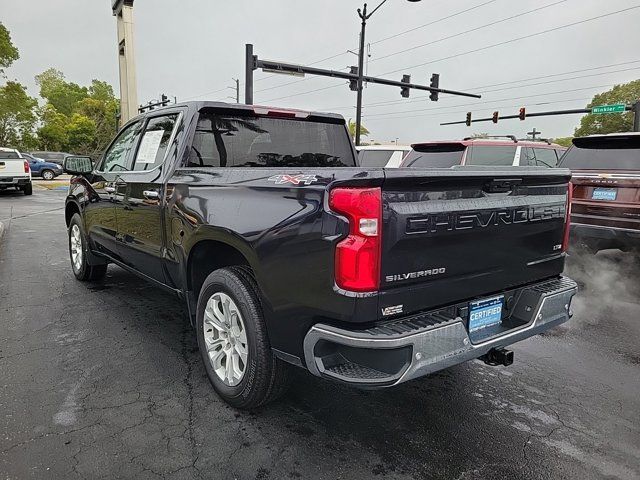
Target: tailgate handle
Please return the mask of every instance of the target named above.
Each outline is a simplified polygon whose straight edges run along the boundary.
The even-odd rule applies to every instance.
[[[504,193],[512,191],[514,187],[522,183],[522,179],[495,179],[489,182],[485,183],[483,190],[488,193]]]

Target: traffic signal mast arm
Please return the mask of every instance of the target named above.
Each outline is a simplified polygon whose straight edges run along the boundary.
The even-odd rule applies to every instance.
[[[530,113],[521,111],[519,114],[515,115],[497,116],[494,112],[494,116],[471,120],[469,114],[467,114],[467,120],[441,123],[440,125],[448,125],[465,124],[469,127],[471,123],[484,122],[492,122],[497,123],[497,120],[520,119],[524,116],[527,118],[535,117],[552,116],[571,114],[585,114],[592,113],[592,108],[584,108],[580,109],[560,110],[555,111],[539,112]],[[626,105],[625,107],[625,111],[634,111],[634,106]]]
[[[265,69],[274,72],[285,74],[298,75],[302,75],[306,74],[338,78],[351,81],[357,81],[359,77],[357,73],[349,73],[341,71],[329,70],[306,66],[259,59],[254,55],[254,69]],[[470,93],[438,88],[434,88],[430,86],[386,79],[364,75],[362,78],[363,82],[392,86],[403,88],[428,91],[433,94],[438,93],[477,98],[481,98],[481,95]]]

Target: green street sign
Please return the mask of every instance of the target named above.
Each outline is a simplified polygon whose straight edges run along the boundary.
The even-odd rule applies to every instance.
[[[625,112],[626,108],[626,104],[613,104],[611,105],[604,105],[592,107],[592,114],[599,114],[620,113]]]

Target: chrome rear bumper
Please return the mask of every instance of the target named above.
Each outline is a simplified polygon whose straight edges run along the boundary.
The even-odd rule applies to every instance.
[[[509,309],[509,321],[514,327],[478,338],[476,334],[470,336],[464,319],[460,316],[446,315],[446,309],[413,316],[361,331],[346,330],[318,323],[308,331],[304,341],[305,365],[315,375],[366,387],[382,387],[395,385],[484,355],[492,349],[506,346],[540,333],[565,322],[572,316],[570,309],[571,300],[577,291],[577,284],[566,276],[528,286],[514,291],[515,304]]]

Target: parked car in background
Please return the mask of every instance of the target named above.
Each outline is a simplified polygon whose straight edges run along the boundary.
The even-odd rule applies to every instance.
[[[46,180],[53,180],[57,176],[63,174],[63,170],[62,166],[56,163],[46,161],[42,159],[26,153],[21,153],[22,157],[28,161],[33,177],[41,177]]]
[[[596,135],[573,139],[573,145],[561,159],[560,166],[572,170],[573,194],[571,220],[572,244],[596,251],[611,248],[618,248],[624,250],[640,250],[640,133],[617,133],[605,135]]]
[[[359,165],[363,167],[381,167],[396,168],[400,166],[404,157],[411,151],[411,147],[398,145],[371,145],[369,146],[360,146],[356,147],[358,153]]]
[[[0,147],[0,190],[5,190],[8,188],[14,188],[22,191],[27,195],[32,195],[32,191],[31,172],[29,164],[27,160],[23,158],[18,150]]]
[[[33,156],[45,160],[45,161],[55,163],[62,166],[64,162],[64,160],[67,156],[71,156],[72,154],[66,152],[46,151],[35,151],[29,153]]]
[[[556,167],[559,159],[566,150],[565,147],[545,141],[519,140],[514,136],[506,136],[502,137],[480,138],[466,138],[462,140],[425,142],[412,145],[413,149],[402,162],[401,167],[426,168],[446,168],[456,165],[524,166],[533,166]]]

